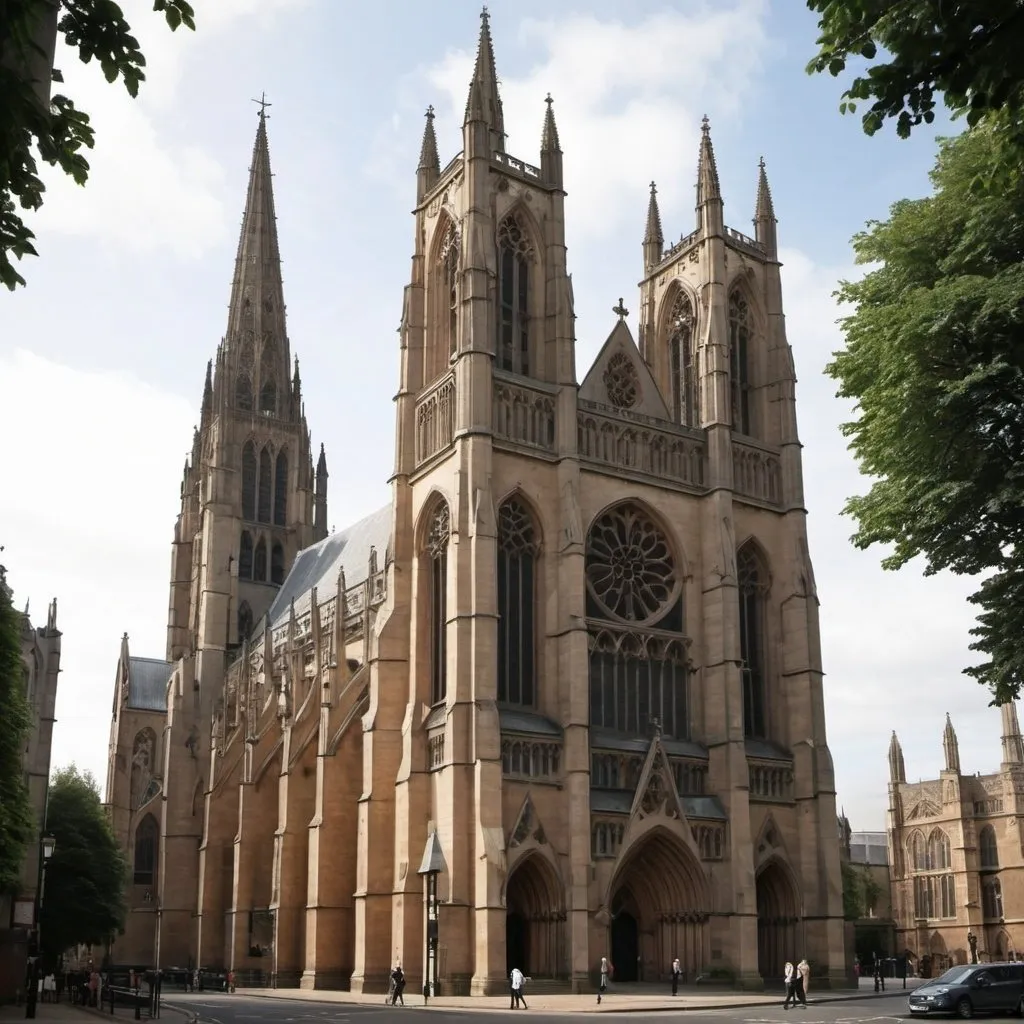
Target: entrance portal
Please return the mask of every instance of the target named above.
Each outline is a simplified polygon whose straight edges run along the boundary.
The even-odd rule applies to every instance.
[[[615,915],[611,928],[611,962],[614,968],[614,981],[619,982],[631,982],[639,980],[638,964],[640,955],[638,922],[632,914],[624,910]]]
[[[789,876],[779,863],[772,861],[759,872],[756,879],[756,898],[758,918],[758,966],[762,979],[769,982],[783,980],[785,963],[790,961],[796,964],[800,957],[797,947],[800,917],[797,896]]]
[[[560,978],[567,973],[563,934],[565,917],[562,907],[562,888],[552,868],[540,855],[531,854],[517,864],[506,884],[506,974],[516,966],[526,975],[536,978]]]

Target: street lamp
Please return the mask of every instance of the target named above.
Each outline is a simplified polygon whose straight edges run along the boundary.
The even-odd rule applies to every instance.
[[[437,961],[439,910],[437,894],[437,876],[446,868],[439,837],[436,830],[432,830],[428,837],[418,874],[424,877],[426,912],[426,941],[423,989],[424,1000],[438,995],[438,966]]]
[[[30,935],[28,965],[28,980],[26,996],[26,1019],[35,1019],[38,991],[38,966],[41,955],[40,936],[40,914],[42,909],[45,880],[45,869],[54,852],[56,841],[52,834],[40,837],[39,847],[36,888],[33,915],[34,930]]]

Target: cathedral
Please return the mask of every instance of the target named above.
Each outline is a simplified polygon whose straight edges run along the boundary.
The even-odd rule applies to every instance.
[[[665,979],[676,956],[686,977],[752,988],[780,980],[785,960],[807,956],[820,986],[842,984],[846,960],[833,770],[826,738],[816,588],[808,550],[792,354],[785,335],[774,209],[763,164],[758,173],[753,237],[727,226],[708,122],[700,133],[695,230],[666,245],[654,186],[646,215],[636,340],[620,299],[605,344],[581,381],[577,375],[572,281],[566,258],[562,152],[551,97],[542,110],[539,164],[508,152],[488,17],[483,14],[459,153],[442,166],[428,109],[416,179],[412,264],[403,304],[391,503],[343,530],[327,534],[327,457],[314,461],[297,363],[290,360],[265,116],[258,123],[226,332],[209,367],[173,538],[166,660],[133,658],[124,638],[115,689],[107,800],[131,865],[128,925],[110,953],[115,962],[234,969],[239,983],[381,992],[398,962],[415,990],[426,980],[445,995],[504,992],[512,966],[554,991],[588,991],[604,955],[621,983]]]

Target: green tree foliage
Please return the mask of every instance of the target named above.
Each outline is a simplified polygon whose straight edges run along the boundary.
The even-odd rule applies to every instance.
[[[843,73],[851,59],[869,62],[865,73],[857,75],[842,97],[841,112],[853,112],[861,101],[870,103],[861,119],[866,134],[874,134],[886,120],[895,118],[898,136],[906,138],[915,126],[933,121],[939,93],[954,115],[965,114],[971,127],[990,111],[1024,108],[1024,4],[1019,0],[822,0],[807,0],[808,8],[819,15],[819,52],[807,67],[810,73],[828,72],[835,77]]]
[[[1024,678],[1024,482],[1024,176],[997,171],[1014,155],[999,139],[999,125],[992,118],[952,140],[941,140],[931,197],[895,203],[886,222],[873,222],[854,240],[857,262],[874,267],[860,280],[842,283],[838,297],[855,308],[843,322],[845,345],[826,370],[839,384],[839,395],[856,400],[858,417],[843,427],[863,473],[875,480],[867,494],[849,500],[846,510],[858,523],[853,542],[862,549],[877,543],[892,546],[882,565],[893,570],[922,555],[928,576],[942,570],[985,577],[970,600],[980,609],[971,647],[986,659],[966,672],[991,690],[994,704],[1016,698]],[[995,168],[1003,184],[997,188],[981,186]]]
[[[53,0],[0,0],[0,163],[0,281],[10,289],[26,284],[10,258],[37,254],[33,244],[34,236],[17,210],[36,210],[42,205],[45,187],[38,175],[36,153],[46,163],[57,166],[82,186],[88,178],[89,166],[81,150],[94,146],[94,132],[87,113],[76,108],[71,98],[60,94],[52,95],[48,110],[42,103],[30,69],[49,63],[47,51],[52,51],[54,41],[47,27],[46,11]],[[58,32],[69,46],[76,48],[84,64],[96,59],[108,83],[121,79],[130,96],[135,97],[144,78],[145,59],[118,3],[113,0],[56,0],[59,6]],[[194,30],[194,12],[187,0],[153,0],[153,10],[162,13],[172,31],[183,25]],[[52,69],[53,82],[62,82],[60,70]]]
[[[31,719],[24,689],[24,674],[21,656],[21,615],[14,607],[0,566],[0,891],[9,891],[17,886],[26,846],[32,836],[34,823],[22,759]]]
[[[849,920],[857,920],[864,916],[864,896],[862,879],[860,873],[850,862],[842,859],[841,864],[843,907],[844,919]]]
[[[46,829],[56,840],[55,851],[46,868],[45,889],[40,923],[42,951],[48,963],[53,963],[62,952],[79,943],[101,945],[123,929],[125,914],[124,889],[127,876],[127,866],[101,802],[97,783],[90,772],[81,773],[72,765],[55,773],[50,784]]]

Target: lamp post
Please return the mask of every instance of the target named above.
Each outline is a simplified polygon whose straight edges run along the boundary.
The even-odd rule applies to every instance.
[[[429,997],[438,995],[438,965],[437,961],[439,922],[439,910],[437,894],[437,875],[444,870],[445,864],[439,837],[436,829],[432,829],[428,837],[418,874],[424,878],[424,886],[426,910],[426,933],[423,984],[423,992],[425,1004]]]
[[[34,928],[30,934],[27,978],[26,1007],[25,1015],[27,1019],[34,1019],[36,1015],[36,1006],[38,993],[39,963],[41,957],[40,934],[40,915],[43,903],[46,867],[55,850],[55,839],[51,834],[40,838],[39,845],[36,888],[33,913]]]

